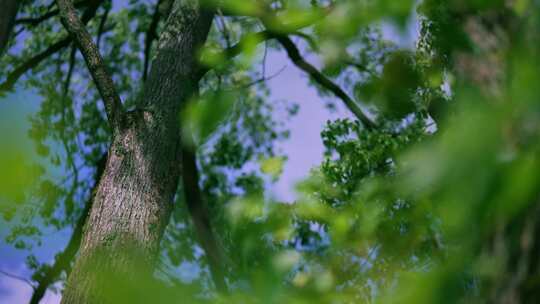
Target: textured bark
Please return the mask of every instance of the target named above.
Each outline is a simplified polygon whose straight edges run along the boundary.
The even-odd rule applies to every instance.
[[[173,197],[176,191],[180,175],[181,149],[178,113],[181,107],[197,89],[198,79],[193,78],[196,62],[196,50],[206,39],[212,20],[212,15],[201,10],[196,0],[180,0],[175,3],[159,40],[156,58],[153,62],[149,77],[134,111],[127,113],[122,125],[113,137],[104,174],[98,187],[77,260],[69,277],[61,303],[100,303],[129,301],[122,296],[131,296],[130,300],[144,302],[145,289],[134,285],[142,283],[137,278],[144,278],[152,272],[160,240],[171,213]],[[120,286],[134,288],[127,290],[118,290]],[[113,298],[114,294],[122,298]],[[152,299],[151,294],[146,300]]]
[[[0,0],[0,56],[2,55],[6,47],[10,37],[13,27],[15,18],[18,10],[19,2],[18,0]]]

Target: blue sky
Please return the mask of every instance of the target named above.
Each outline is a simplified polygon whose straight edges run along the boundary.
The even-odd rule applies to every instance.
[[[283,201],[294,201],[295,196],[294,185],[308,175],[311,168],[320,164],[323,156],[323,148],[320,133],[327,120],[333,120],[338,118],[351,117],[350,113],[337,101],[336,109],[330,112],[325,106],[325,101],[319,97],[315,89],[308,86],[308,80],[306,75],[300,71],[289,61],[284,52],[273,51],[268,54],[267,65],[267,75],[272,75],[286,66],[284,70],[276,77],[268,81],[271,91],[271,100],[284,100],[298,103],[300,107],[299,113],[286,124],[291,132],[290,138],[286,141],[279,143],[278,147],[288,157],[282,176],[269,190],[274,197]],[[21,91],[0,99],[0,133],[17,132],[23,136],[27,127],[27,118],[29,114],[36,111],[39,106],[39,97],[25,91]],[[18,250],[4,243],[4,239],[7,229],[6,223],[0,220],[0,270],[28,279],[31,273],[24,263],[27,252]],[[0,303],[28,303],[32,290],[30,286],[20,280],[14,279],[0,273]],[[63,249],[70,236],[69,231],[62,231],[57,233],[46,236],[42,247],[38,248],[35,252],[42,261],[52,261],[55,253]],[[396,42],[402,47],[412,48],[418,34],[418,23],[413,21],[404,35],[394,28],[387,25],[383,26],[383,32],[385,37]],[[42,302],[48,304],[59,303],[60,295],[48,291]],[[317,58],[307,57],[308,60],[316,64]]]

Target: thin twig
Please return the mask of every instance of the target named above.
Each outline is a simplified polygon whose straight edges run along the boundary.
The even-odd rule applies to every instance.
[[[153,13],[151,22],[145,36],[144,62],[143,71],[143,76],[142,74],[143,81],[146,81],[148,74],[149,67],[150,61],[150,55],[153,42],[157,39],[157,29],[161,16],[160,11],[160,7],[164,0],[158,0],[155,9],[154,13]]]
[[[276,77],[284,71],[287,67],[287,65],[284,65],[282,68],[275,73],[267,77],[264,76],[260,78],[250,82],[246,84],[241,85],[240,88],[247,88],[256,84],[266,81],[270,80]]]
[[[66,37],[52,45],[44,51],[34,56],[11,72],[8,75],[5,81],[0,84],[0,92],[4,91],[8,91],[12,89],[14,85],[21,76],[26,72],[38,66],[42,61],[61,50],[68,46],[71,42],[71,38]]]
[[[65,150],[66,154],[66,158],[67,162],[71,168],[74,176],[71,188],[67,195],[67,199],[72,198],[76,190],[77,186],[79,182],[79,172],[76,166],[75,162],[73,158],[73,152],[70,147],[67,139],[66,132],[67,125],[65,117],[65,112],[68,107],[66,103],[69,97],[68,95],[71,82],[71,80],[76,62],[75,60],[76,56],[76,48],[77,47],[73,46],[70,53],[68,72],[64,83],[62,95],[62,101],[63,105],[61,115],[62,128],[61,133],[61,140]],[[72,104],[70,104],[71,109]]]
[[[28,284],[31,288],[35,290],[36,287],[34,285],[31,281],[23,277],[16,275],[10,273],[3,270],[0,270],[0,274],[2,274],[8,277],[25,283]]]
[[[264,43],[264,52],[262,60],[262,78],[264,79],[266,76],[266,63],[268,52],[268,43],[266,40]]]
[[[220,17],[216,19],[220,22],[216,22],[222,26],[220,27],[218,26],[219,29],[225,39],[226,45],[227,48],[231,47],[232,44],[230,40],[230,33],[228,29],[222,12],[220,8],[216,11],[218,12],[218,17]]]
[[[98,50],[100,49],[100,44],[103,33],[104,35],[105,30],[105,26],[108,16],[110,12],[110,8],[107,8],[103,14],[99,25],[97,37],[96,41],[96,45]]]

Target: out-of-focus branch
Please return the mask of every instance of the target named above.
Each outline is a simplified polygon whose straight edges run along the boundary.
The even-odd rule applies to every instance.
[[[8,43],[13,27],[15,18],[17,14],[19,5],[19,0],[0,0],[0,56],[2,55]]]
[[[100,49],[100,44],[102,36],[105,32],[105,26],[110,12],[110,8],[107,8],[102,16],[98,29],[97,37],[96,41],[96,45],[98,50]]]
[[[66,153],[66,161],[68,165],[71,169],[73,174],[73,180],[71,188],[67,195],[67,200],[71,200],[77,188],[79,181],[79,170],[78,170],[73,157],[73,152],[69,145],[66,133],[67,124],[66,123],[66,111],[68,107],[67,103],[70,84],[71,84],[71,80],[75,66],[76,47],[73,45],[71,48],[68,69],[67,75],[63,85],[62,92],[61,103],[62,101],[61,120],[61,134],[60,138],[63,146]]]
[[[110,75],[109,74],[97,47],[93,41],[92,37],[86,29],[82,21],[78,17],[74,6],[70,0],[56,0],[58,6],[61,20],[65,28],[77,44],[86,62],[89,71],[103,100],[105,109],[110,126],[114,130],[119,129],[122,125],[121,121],[123,116],[123,108],[121,100]]]
[[[144,62],[143,69],[143,76],[142,74],[143,81],[146,81],[148,74],[150,59],[150,54],[153,43],[158,37],[157,33],[157,29],[159,22],[161,18],[160,7],[164,2],[164,0],[158,0],[156,5],[155,10],[152,16],[151,22],[145,36]]]
[[[83,229],[91,208],[94,196],[95,190],[104,171],[107,154],[105,153],[98,162],[95,176],[90,198],[88,200],[85,204],[83,211],[76,223],[71,237],[64,251],[57,255],[55,259],[54,264],[49,267],[37,281],[37,287],[36,285],[29,304],[38,304],[49,287],[56,282],[63,271],[69,274],[71,263],[79,248],[82,237]]]
[[[34,68],[40,64],[44,60],[50,56],[54,54],[68,46],[72,40],[68,36],[58,41],[42,52],[34,56],[19,66],[9,73],[5,81],[0,84],[0,91],[6,91],[11,90],[18,79],[26,72]]]
[[[201,193],[199,183],[199,177],[195,154],[189,147],[183,147],[182,152],[182,177],[184,193],[190,214],[200,243],[208,259],[212,279],[218,291],[225,293],[227,292],[227,286],[225,282],[224,269],[224,257],[222,250],[217,241],[212,230],[208,211]]]

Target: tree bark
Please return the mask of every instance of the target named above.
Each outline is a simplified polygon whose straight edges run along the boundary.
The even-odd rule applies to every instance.
[[[197,91],[198,79],[194,78],[197,62],[196,58],[197,48],[203,44],[208,34],[212,20],[212,14],[202,10],[196,0],[176,0],[158,43],[157,55],[153,62],[149,77],[138,100],[136,109],[125,114],[122,125],[114,134],[103,176],[100,181],[85,229],[79,255],[67,282],[61,303],[76,303],[141,302],[152,299],[152,295],[138,279],[148,278],[152,272],[162,235],[171,213],[173,198],[176,192],[180,175],[181,149],[179,111],[184,103]]]

